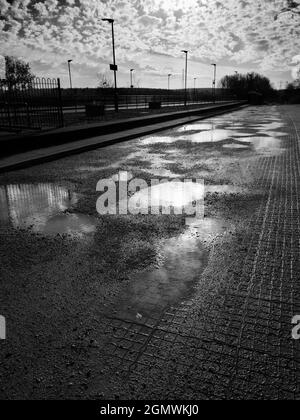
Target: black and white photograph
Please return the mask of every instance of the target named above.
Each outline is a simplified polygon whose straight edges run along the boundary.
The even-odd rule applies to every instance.
[[[116,417],[179,416],[200,418],[203,413],[201,401],[237,400],[300,401],[300,0],[0,0],[0,401],[89,401],[93,410],[82,412],[86,418]]]

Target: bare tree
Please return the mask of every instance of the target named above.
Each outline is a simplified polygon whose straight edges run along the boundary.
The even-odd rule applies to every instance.
[[[111,78],[110,77],[109,73],[105,72],[107,73],[100,73],[98,76],[99,84],[98,82],[98,87],[101,88],[112,88],[113,86],[113,82]]]

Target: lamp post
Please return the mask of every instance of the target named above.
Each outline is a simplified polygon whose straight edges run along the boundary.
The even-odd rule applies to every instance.
[[[217,68],[217,64],[212,64],[212,65],[214,68],[214,72],[213,87],[213,100],[215,104],[216,101],[216,78]]]
[[[115,44],[114,27],[114,19],[110,19],[104,18],[106,19],[102,19],[102,21],[110,23],[112,26],[112,37],[113,57],[113,65],[110,66],[111,70],[115,71],[114,72],[114,79],[115,97],[115,111],[118,112],[119,110],[118,100],[117,83],[117,74],[118,68],[116,64]]]
[[[170,79],[172,75],[173,74],[168,74],[168,90],[170,90]]]
[[[187,85],[188,69],[188,51],[186,50],[182,50],[182,51],[185,55],[185,106],[187,106]]]
[[[68,60],[68,66],[69,74],[70,88],[72,91],[72,81],[71,68],[71,64],[73,60]]]
[[[133,73],[135,70],[136,69],[131,69],[130,72],[130,86],[133,90],[134,87],[133,82]]]

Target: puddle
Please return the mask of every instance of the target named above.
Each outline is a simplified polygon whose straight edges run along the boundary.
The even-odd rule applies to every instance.
[[[263,136],[274,137],[283,137],[288,136],[288,133],[277,131],[279,132],[271,131],[261,131],[260,130],[259,135]]]
[[[277,130],[281,128],[285,127],[285,124],[281,122],[270,122],[272,123],[265,122],[267,123],[256,124],[258,125],[254,126],[255,129],[260,130],[268,131]]]
[[[135,203],[142,209],[148,210],[148,209],[151,204],[152,210],[156,210],[162,207],[169,208],[173,208],[176,214],[180,214],[184,207],[192,203],[196,200],[200,200],[204,199],[204,185],[201,183],[187,182],[183,183],[183,182],[174,181],[161,184],[146,188],[136,193],[131,197],[130,202]]]
[[[178,132],[191,131],[204,131],[213,130],[214,128],[214,123],[204,123],[200,124],[191,124],[181,127],[177,130]]]
[[[244,144],[240,144],[234,143],[233,144],[229,144],[223,145],[223,148],[228,149],[249,149],[249,145]]]
[[[215,130],[209,131],[205,131],[198,133],[190,135],[184,137],[183,140],[189,140],[193,142],[194,143],[203,143],[220,142],[226,140],[231,137],[233,137],[235,133],[230,130],[216,129]]]
[[[156,136],[148,137],[144,139],[140,140],[143,145],[150,145],[162,143],[173,143],[179,140],[175,137],[172,137],[171,135],[169,136],[160,136],[162,137]]]
[[[228,227],[222,220],[208,219],[203,219],[197,227],[190,228],[184,233],[179,236],[173,238],[160,241],[157,245],[157,258],[159,262],[159,267],[152,270],[144,270],[132,276],[129,289],[125,297],[126,305],[131,309],[126,310],[128,316],[128,310],[134,318],[137,312],[146,317],[154,308],[157,310],[164,308],[188,297],[192,292],[194,287],[201,278],[201,276],[208,264],[210,248],[216,238],[227,233]]]
[[[256,152],[260,153],[269,154],[281,152],[283,151],[282,146],[282,142],[279,138],[269,137],[251,137],[242,139],[244,141],[251,144],[254,148]]]
[[[96,221],[93,217],[80,214],[60,214],[45,220],[38,218],[33,218],[32,221],[33,225],[32,229],[34,232],[43,233],[47,235],[55,235],[59,234],[64,235],[78,236],[86,234],[94,233],[96,230]]]
[[[35,184],[29,185],[24,184],[20,185],[0,186],[0,225],[9,225],[15,228],[29,229],[37,233],[42,233],[54,235],[59,234],[80,234],[91,233],[96,226],[95,221],[87,216],[67,213],[78,201],[78,196],[67,189],[53,184]]]

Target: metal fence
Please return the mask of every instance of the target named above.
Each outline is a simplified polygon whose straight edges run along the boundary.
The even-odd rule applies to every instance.
[[[55,128],[63,126],[63,116],[60,80],[56,79],[35,78],[32,82],[28,83],[14,85],[10,85],[6,82],[1,82],[0,89],[0,128],[12,131],[26,129],[42,129]]]
[[[186,104],[188,106],[194,106],[208,104],[215,102],[221,102],[234,101],[238,99],[226,91],[219,90],[215,98],[211,96],[211,89],[203,92],[195,90],[189,90],[185,99],[185,91],[174,91],[164,92],[160,94],[140,94],[136,88],[132,94],[124,94],[124,89],[120,89],[118,93],[118,99],[119,111],[147,111],[151,110],[151,105],[155,105],[152,109],[162,108],[162,109],[182,107]],[[106,113],[114,112],[115,108],[115,102],[113,90],[107,89],[98,90],[94,89],[86,90],[73,89],[73,90],[62,90],[63,109],[66,116],[74,112],[77,114],[85,114],[86,109],[86,105],[96,105],[104,107]]]

